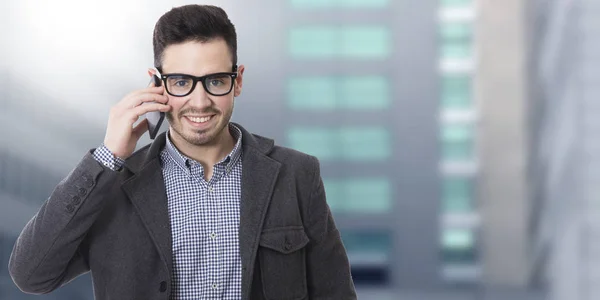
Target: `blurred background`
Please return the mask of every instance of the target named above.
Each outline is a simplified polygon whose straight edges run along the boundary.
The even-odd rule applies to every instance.
[[[216,0],[202,2],[222,6],[238,29],[239,59],[247,68],[242,96],[238,98],[233,119],[253,132],[274,138],[278,143],[315,155],[320,159],[328,199],[347,249],[360,299],[477,300],[511,299],[518,300],[600,300],[600,208],[597,185],[600,174],[600,111],[600,50],[600,1],[590,0]],[[152,30],[158,18],[174,6],[192,3],[186,1],[126,0],[82,1],[0,0],[0,103],[0,299],[93,299],[89,273],[49,295],[27,296],[16,289],[7,272],[8,259],[17,236],[60,180],[67,175],[88,150],[102,143],[109,109],[127,93],[148,85],[147,68],[152,66]],[[145,135],[138,147],[151,142]]]

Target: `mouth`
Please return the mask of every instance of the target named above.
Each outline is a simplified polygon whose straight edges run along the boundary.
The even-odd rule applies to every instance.
[[[186,119],[188,123],[194,127],[205,127],[209,124],[210,124],[213,119],[215,119],[215,115],[212,115],[208,116],[184,116],[184,119]]]

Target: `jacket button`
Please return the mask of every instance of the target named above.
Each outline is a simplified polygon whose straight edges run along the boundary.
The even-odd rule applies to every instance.
[[[83,179],[87,186],[89,188],[93,187],[94,183],[90,175],[86,174],[84,176],[83,174]]]
[[[69,213],[73,213],[74,209],[73,205],[69,204],[66,206],[66,211]]]
[[[87,192],[87,190],[83,188],[79,188],[78,193],[79,191],[79,196],[85,196]]]
[[[159,289],[162,293],[166,292],[167,288],[167,284],[166,281],[162,281],[160,284],[160,289]]]
[[[291,248],[291,244],[287,236],[286,235],[284,242],[284,250],[289,251]]]
[[[74,205],[76,205],[80,204],[81,200],[80,197],[76,196],[73,196],[72,200]]]

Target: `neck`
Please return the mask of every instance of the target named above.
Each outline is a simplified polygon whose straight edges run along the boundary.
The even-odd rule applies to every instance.
[[[213,166],[227,156],[233,149],[235,145],[235,141],[229,130],[229,126],[226,126],[222,132],[212,141],[208,144],[202,145],[194,145],[190,144],[177,134],[172,134],[169,130],[169,137],[176,148],[184,155],[198,162],[203,166],[204,170],[212,170]]]

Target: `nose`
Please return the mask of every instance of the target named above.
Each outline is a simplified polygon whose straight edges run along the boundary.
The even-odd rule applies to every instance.
[[[203,84],[202,86],[202,82],[198,82],[191,94],[189,96],[190,98],[188,102],[191,106],[201,109],[212,106],[212,102],[210,98],[208,93],[205,90]]]

